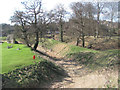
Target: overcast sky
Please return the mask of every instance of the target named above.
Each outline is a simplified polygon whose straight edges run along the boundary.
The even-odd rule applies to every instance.
[[[25,1],[23,0],[1,0],[0,3],[0,12],[1,10],[0,17],[0,24],[3,23],[11,24],[10,19],[10,18],[14,13],[15,10],[21,10],[23,8],[21,4],[22,1]],[[82,0],[42,0],[43,5],[46,10],[50,10],[54,8],[57,4],[62,3],[60,4],[64,4],[65,7],[69,12],[70,8],[69,10],[69,5],[71,2],[84,1]],[[86,1],[91,1],[89,0],[83,0]],[[117,0],[112,0],[115,1],[119,1]],[[111,0],[106,0],[109,1]]]
[[[0,17],[0,25],[2,23],[6,23],[11,24],[10,19],[10,18],[14,13],[15,10],[21,10],[23,7],[21,4],[22,1],[25,1],[23,0],[1,0],[0,5],[0,12],[1,10]],[[57,4],[62,3],[60,4],[64,4],[65,8],[68,9],[69,9],[68,6],[69,8],[69,4],[72,2],[79,1],[81,0],[42,0],[43,6],[46,10],[50,10],[54,8]]]

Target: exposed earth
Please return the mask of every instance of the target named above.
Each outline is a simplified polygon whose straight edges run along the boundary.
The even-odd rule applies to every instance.
[[[62,51],[67,51],[64,49],[68,49],[64,44],[60,44],[59,46],[56,45],[52,50],[46,49],[40,46],[37,49],[47,54],[52,57],[56,58],[56,60],[54,60],[51,58],[46,56],[40,55],[41,57],[51,61],[57,65],[61,66],[67,73],[69,75],[67,76],[62,80],[57,80],[53,82],[48,84],[49,85],[44,86],[44,88],[112,88],[110,87],[114,88],[118,88],[118,71],[117,67],[116,69],[108,69],[108,68],[100,70],[95,71],[91,71],[87,69],[89,68],[85,68],[77,63],[77,62],[74,61],[76,60],[69,59],[71,58],[67,59],[62,55],[59,53]]]

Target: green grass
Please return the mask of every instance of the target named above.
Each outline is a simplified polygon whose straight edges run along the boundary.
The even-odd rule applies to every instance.
[[[19,68],[32,64],[34,64],[34,60],[32,59],[33,57],[33,55],[36,55],[30,50],[31,49],[26,46],[21,44],[11,44],[3,43],[2,46],[2,73],[6,73],[15,69]],[[39,61],[43,59],[41,58],[36,57],[35,61],[39,62]],[[13,46],[13,48],[8,49],[7,46]],[[20,48],[20,50],[15,50],[18,48]]]
[[[65,44],[68,46],[65,46],[69,48],[69,50],[68,51],[64,51],[66,52],[61,55],[67,55],[68,56],[70,54],[81,52],[91,52],[96,53],[100,51],[94,50],[93,50],[81,47],[73,45],[67,44],[65,42],[61,42],[56,40],[50,39],[45,39],[43,43],[41,41],[39,44],[48,49],[52,49],[55,45],[59,44],[63,43],[61,44]],[[61,53],[62,53],[62,52],[61,51]]]
[[[64,71],[61,67],[57,66],[51,62],[41,58],[37,53],[33,53],[30,48],[22,44],[12,44],[4,43],[0,45],[0,46],[2,50],[2,55],[0,54],[2,57],[2,72],[3,86],[5,88],[9,87],[10,88],[14,88],[23,87],[23,88],[27,87],[31,88],[36,87],[40,87],[40,85],[45,85],[43,84],[49,83],[55,79],[56,78],[64,76]],[[39,56],[34,60],[33,59],[33,55]],[[8,49],[7,46],[13,46],[13,48]],[[20,50],[15,50],[18,48],[20,48]]]
[[[95,70],[107,67],[115,66],[118,65],[118,54],[120,54],[120,50],[116,50],[118,49],[114,50],[110,50],[98,52],[94,53],[95,52],[86,52],[82,51],[84,52],[72,53],[68,55],[70,56],[75,60],[81,65],[83,65],[88,68],[92,70]]]
[[[7,37],[0,37],[0,40],[6,40]]]
[[[8,88],[6,87],[13,88],[19,88],[17,87],[24,88],[35,88],[33,87],[39,88],[41,84],[41,86],[42,86],[47,83],[49,83],[55,79],[56,78],[61,78],[59,77],[64,76],[64,72],[65,73],[63,69],[57,66],[51,62],[46,60],[42,60],[38,63],[34,64],[18,69],[11,71],[12,72],[2,74],[2,83],[3,88]]]
[[[73,53],[84,52],[92,52],[95,53],[100,51],[89,49],[85,48],[73,45],[69,45],[70,50],[69,54]]]
[[[115,49],[103,51],[101,51],[90,49],[77,46],[64,43],[64,44],[68,45],[66,47],[70,48],[66,51],[65,50],[64,56],[68,57],[66,58],[70,58],[70,57],[74,59],[76,61],[80,63],[78,64],[81,64],[88,68],[93,70],[102,68],[116,65],[117,63],[118,65],[118,54],[120,54],[120,50]],[[59,44],[63,43],[55,40],[49,39],[44,43],[47,43],[45,47],[47,47],[49,49],[53,47],[58,44]],[[61,53],[63,52],[62,50]]]
[[[48,39],[42,39],[42,43],[41,41],[39,44],[48,49],[52,49],[50,48],[55,47],[53,46],[62,42],[56,41],[58,40]]]

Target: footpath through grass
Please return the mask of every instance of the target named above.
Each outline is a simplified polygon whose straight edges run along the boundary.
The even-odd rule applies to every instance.
[[[38,43],[44,48],[57,50],[61,48],[62,50],[61,51],[59,50],[61,54],[62,52],[62,55],[66,56],[67,55],[80,52],[91,52],[96,53],[100,51],[90,49],[77,46],[68,44],[64,42],[56,41],[58,40],[48,39],[42,39],[42,42]],[[64,47],[64,49],[58,46],[61,46],[61,43]],[[56,47],[56,48],[55,49],[55,47]],[[66,48],[67,48],[67,49],[66,50]],[[63,52],[64,52],[64,53],[63,54]]]
[[[73,59],[80,64],[83,65],[88,68],[93,70],[102,68],[109,67],[113,66],[118,65],[118,54],[120,54],[120,50],[116,49],[109,50],[103,51],[101,51],[90,49],[85,48],[73,45],[67,44],[63,42],[61,42],[51,39],[47,39],[42,43],[39,44],[48,49],[54,49],[54,52],[58,52],[55,50],[58,50],[58,48],[60,49],[59,45],[61,46],[62,43],[65,47],[64,49],[62,48],[59,54],[60,54],[68,58],[72,58]],[[68,49],[65,48],[67,47]],[[54,48],[55,47],[57,48]]]
[[[34,64],[33,55],[36,55],[30,50],[31,49],[26,46],[21,44],[12,44],[4,43],[0,45],[2,45],[2,73],[6,73],[15,69],[30,65],[30,64]],[[41,60],[43,60],[43,59],[39,57],[40,58],[36,57],[35,61],[38,62]],[[12,46],[12,48],[9,48],[8,50],[7,46]],[[19,48],[21,50],[16,50]]]

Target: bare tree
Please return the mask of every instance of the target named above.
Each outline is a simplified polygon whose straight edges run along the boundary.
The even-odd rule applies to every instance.
[[[32,49],[35,50],[37,49],[39,42],[39,37],[40,39],[39,33],[41,36],[42,37],[43,32],[46,28],[46,26],[50,20],[49,19],[47,16],[48,14],[44,12],[43,13],[42,4],[41,0],[30,0],[32,1],[28,1],[22,2],[22,3],[25,8],[25,10],[21,12],[22,11],[17,11],[17,13],[15,13],[11,20],[17,23],[15,24],[19,24],[18,23],[22,26],[22,32],[24,33],[25,37],[24,41],[25,40],[27,43],[28,41],[27,37],[26,32],[28,30],[29,34],[28,36],[31,37],[29,36],[31,32],[32,34],[30,35],[34,37],[31,39],[35,39],[33,40],[34,44]],[[25,26],[29,26],[29,31],[28,29],[25,29]],[[30,45],[28,44],[26,45],[30,47]],[[17,17],[16,19],[14,18]]]
[[[113,21],[117,21],[118,15],[118,2],[107,2],[105,8],[107,10],[103,11],[106,13],[104,15],[106,19],[110,20],[111,23],[110,28],[112,29],[109,29],[109,37],[111,38],[112,33],[111,32],[114,28],[114,26]]]
[[[21,11],[17,11],[13,14],[15,15],[11,17],[11,22],[14,22],[19,25],[16,25],[16,28],[22,32],[21,36],[22,34],[22,40],[23,38],[25,42],[28,47],[31,47],[28,41],[27,35],[28,37],[27,32],[28,29],[26,27],[25,13]]]
[[[53,16],[51,16],[50,12],[47,12],[45,11],[42,16],[43,17],[39,17],[38,27],[39,29],[40,38],[43,38],[47,31],[47,29],[50,27],[48,27],[51,22],[52,22],[53,18]]]
[[[97,23],[95,32],[95,36],[98,37],[100,30],[99,31],[100,22],[100,18],[101,14],[105,14],[103,12],[105,4],[104,2],[97,2],[96,5],[97,13],[96,11],[97,15]]]
[[[24,6],[26,10],[27,17],[28,21],[31,21],[27,23],[29,23],[33,26],[35,33],[34,31],[35,35],[35,43],[33,49],[36,50],[38,46],[39,40],[39,30],[37,25],[39,20],[40,15],[41,17],[42,11],[42,7],[41,9],[42,3],[41,5],[41,0],[32,0],[34,1],[29,2],[31,1],[27,2],[29,1],[23,2],[22,3]]]
[[[65,41],[63,39],[63,30],[64,22],[66,21],[64,21],[66,13],[67,13],[64,7],[63,6],[65,5],[60,4],[53,10],[55,19],[59,25],[58,24],[60,31],[60,38],[61,42]]]
[[[84,48],[85,44],[85,30],[84,32],[85,28],[84,30],[85,25],[84,18],[84,5],[82,3],[78,2],[77,3],[73,3],[71,4],[71,8],[73,11],[73,12],[75,19],[73,20],[74,22],[77,26],[76,27],[76,31],[79,33],[77,37],[77,41],[76,45],[78,45],[81,38],[82,42],[82,45]]]
[[[73,3],[71,4],[71,8],[73,12],[73,18],[69,21],[73,24],[69,26],[72,27],[74,31],[73,31],[75,35],[75,31],[77,34],[76,33],[77,40],[76,45],[78,45],[81,39],[82,41],[82,45],[84,48],[85,44],[85,37],[88,36],[92,35],[94,34],[96,29],[95,30],[96,24],[95,16],[97,11],[94,5],[93,4],[93,3],[88,2],[84,3],[78,2]]]
[[[96,24],[95,19],[95,15],[97,11],[94,5],[92,4],[94,3],[88,2],[86,4],[85,2],[84,10],[84,14],[86,19],[85,22],[85,27],[86,31],[90,37],[90,35],[94,35],[96,28],[95,30]]]

